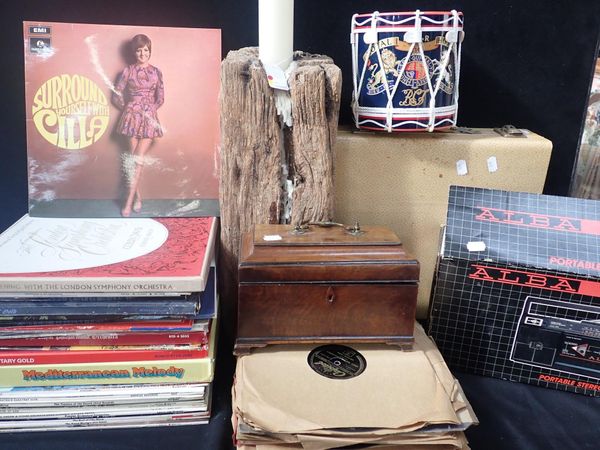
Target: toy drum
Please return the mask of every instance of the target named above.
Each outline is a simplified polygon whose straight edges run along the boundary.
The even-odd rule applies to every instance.
[[[464,35],[462,13],[455,11],[442,11],[422,12],[417,10],[413,12],[355,14],[352,19],[351,39],[353,58],[353,82],[354,86],[352,106],[356,126],[361,129],[393,132],[408,131],[429,131],[445,129],[456,125],[458,105],[458,92],[461,46]]]

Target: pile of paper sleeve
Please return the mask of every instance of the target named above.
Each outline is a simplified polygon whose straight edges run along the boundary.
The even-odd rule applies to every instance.
[[[436,346],[419,324],[415,324],[415,343],[412,351],[405,351],[389,346],[368,344],[351,346],[366,358],[366,368],[359,376],[347,379],[333,379],[322,376],[312,369],[307,362],[308,353],[316,346],[302,345],[284,345],[267,347],[238,358],[235,380],[232,392],[234,437],[238,449],[251,450],[299,449],[318,450],[361,444],[360,448],[462,449],[469,448],[463,431],[478,421],[456,379],[452,376]]]

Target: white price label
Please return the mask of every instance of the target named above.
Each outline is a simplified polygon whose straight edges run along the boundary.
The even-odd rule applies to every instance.
[[[497,159],[495,156],[492,156],[487,159],[487,163],[488,171],[491,173],[493,173],[497,171],[498,170],[498,166]]]
[[[269,64],[264,64],[264,68],[266,72],[267,76],[268,83],[271,88],[289,91],[290,90],[285,72],[278,66]]]

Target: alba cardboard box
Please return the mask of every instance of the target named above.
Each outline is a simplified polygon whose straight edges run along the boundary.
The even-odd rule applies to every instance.
[[[450,192],[447,220],[432,302],[429,331],[451,369],[585,395],[600,396],[600,211],[597,201],[563,197],[454,186]],[[470,245],[475,242],[480,244],[474,251]]]

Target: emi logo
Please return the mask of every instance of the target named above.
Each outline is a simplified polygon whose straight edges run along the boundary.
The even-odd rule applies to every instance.
[[[51,33],[51,28],[48,26],[30,26],[29,29],[29,34],[36,34],[38,35],[43,34],[47,35]]]
[[[50,52],[52,48],[51,45],[51,38],[34,37],[30,37],[29,44],[30,42],[30,52],[36,54],[45,54]]]

